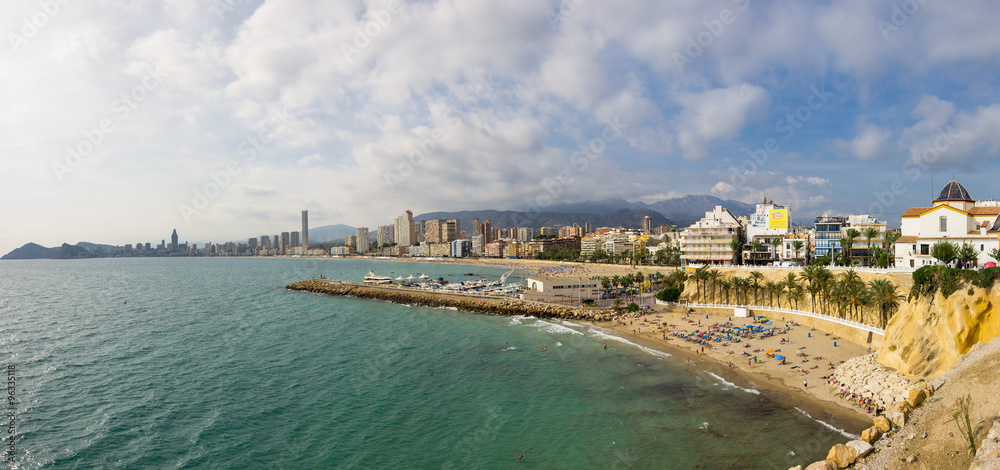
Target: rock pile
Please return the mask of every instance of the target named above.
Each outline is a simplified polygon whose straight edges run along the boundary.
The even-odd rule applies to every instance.
[[[1000,470],[1000,420],[996,420],[991,429],[977,451],[975,459],[970,467],[970,470]]]
[[[902,426],[910,411],[920,405],[925,399],[933,394],[934,388],[923,381],[912,381],[900,376],[878,363],[876,353],[850,359],[837,367],[829,380],[831,390],[848,400],[853,399],[856,404],[862,400],[871,402],[875,407],[884,409],[890,420],[898,427]],[[903,416],[897,416],[897,412]]]
[[[292,290],[386,301],[395,303],[435,307],[454,308],[465,311],[505,316],[523,315],[541,318],[560,318],[570,320],[603,321],[611,320],[611,315],[603,312],[581,307],[573,307],[526,301],[514,298],[478,298],[466,295],[429,292],[408,288],[372,286],[321,279],[310,279],[287,285],[286,289]]]

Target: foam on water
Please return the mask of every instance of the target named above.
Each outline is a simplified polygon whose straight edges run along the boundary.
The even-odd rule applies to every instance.
[[[793,408],[798,411],[802,414],[825,427],[829,429],[853,440],[856,440],[860,438],[860,436],[849,433],[844,430],[835,427],[821,420],[814,418],[807,412],[798,408],[797,406]]]
[[[592,337],[602,341],[609,340],[617,341],[637,348],[651,355],[663,358],[671,357],[672,356],[668,353],[660,351],[637,344],[626,339],[609,333],[605,329],[598,327],[589,327],[588,332]]]
[[[530,325],[531,326],[540,329],[540,330],[550,334],[563,334],[567,333],[572,334],[583,335],[583,333],[568,327],[554,323],[552,323],[542,320],[538,320]]]
[[[734,388],[758,395],[762,392],[758,391],[760,390],[744,388],[726,380],[719,376],[711,372],[705,372],[709,375],[721,382],[726,389],[730,389]]]

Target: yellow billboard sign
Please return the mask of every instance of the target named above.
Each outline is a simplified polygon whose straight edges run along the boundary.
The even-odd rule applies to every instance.
[[[775,209],[770,211],[769,215],[768,224],[768,229],[788,229],[788,211],[785,209]]]

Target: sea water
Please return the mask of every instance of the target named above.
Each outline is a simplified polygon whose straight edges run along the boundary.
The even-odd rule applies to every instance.
[[[370,270],[393,277],[425,274],[455,282],[469,279],[466,270],[495,280],[505,269],[437,263],[278,258],[149,258],[137,259],[0,261],[0,353],[15,377],[12,407],[17,468],[786,468],[824,458],[828,447],[847,438],[795,410],[780,406],[748,384],[736,385],[667,354],[640,346],[598,326],[528,317],[503,317],[287,291],[282,286],[314,275],[358,281]]]

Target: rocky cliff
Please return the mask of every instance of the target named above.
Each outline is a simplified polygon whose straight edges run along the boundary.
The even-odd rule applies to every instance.
[[[903,304],[887,325],[884,344],[879,353],[879,362],[914,378],[933,380],[956,365],[962,356],[978,343],[987,342],[1000,335],[1000,290],[973,287],[959,290],[946,298],[940,292]]]

